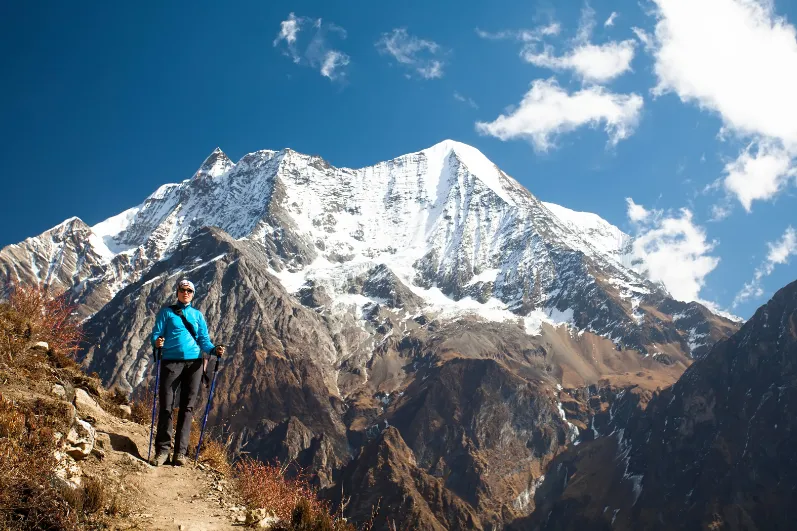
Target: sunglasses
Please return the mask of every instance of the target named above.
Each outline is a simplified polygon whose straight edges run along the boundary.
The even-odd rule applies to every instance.
[[[194,292],[193,290],[186,288],[180,288],[179,287],[178,292],[185,293],[193,294]]]

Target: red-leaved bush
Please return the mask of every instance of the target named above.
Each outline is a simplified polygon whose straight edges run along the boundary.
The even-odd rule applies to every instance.
[[[6,302],[0,303],[0,348],[13,357],[34,342],[43,341],[48,343],[50,349],[64,355],[71,355],[76,352],[83,337],[81,326],[74,312],[75,306],[69,303],[66,294],[53,292],[50,288],[35,286],[15,285]]]

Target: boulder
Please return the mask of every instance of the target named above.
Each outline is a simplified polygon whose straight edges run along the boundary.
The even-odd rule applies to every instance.
[[[80,416],[93,424],[100,420],[105,418],[107,414],[91,396],[83,389],[77,388],[79,389],[75,389],[75,405]]]
[[[76,417],[67,435],[64,449],[65,453],[77,461],[84,459],[90,455],[94,447],[96,433],[93,427],[87,422]]]

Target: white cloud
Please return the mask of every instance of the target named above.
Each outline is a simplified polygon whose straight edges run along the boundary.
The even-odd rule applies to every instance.
[[[436,42],[419,38],[408,34],[406,28],[396,28],[390,33],[384,33],[375,44],[380,53],[390,55],[399,63],[412,69],[424,79],[433,79],[442,77],[444,64],[442,58],[446,53]]]
[[[758,156],[751,156],[749,146],[739,154],[739,160],[727,168],[726,187],[749,212],[752,201],[771,198],[785,187],[784,175],[793,170],[797,153],[797,106],[794,101],[797,90],[797,31],[785,18],[776,16],[772,0],[654,0],[657,23],[650,48],[655,58],[655,72],[658,79],[654,94],[675,93],[685,102],[692,102],[704,109],[717,113],[723,121],[723,134],[731,133],[759,144]]]
[[[468,97],[466,97],[455,91],[453,96],[455,100],[462,102],[475,109],[478,109],[478,106],[472,98]]]
[[[553,78],[548,80],[535,80],[519,105],[510,113],[506,115],[502,114],[492,122],[477,122],[476,127],[480,133],[491,135],[503,140],[522,138],[530,140],[538,151],[546,151],[552,147],[554,137],[586,125],[595,127],[602,123],[609,137],[610,146],[630,136],[637,124],[643,103],[643,98],[636,94],[625,95],[612,93],[599,86],[588,87],[571,94],[561,88]]]
[[[797,174],[797,170],[792,166],[792,155],[784,149],[768,142],[759,142],[757,146],[757,152],[753,154],[751,145],[733,162],[726,165],[724,184],[726,190],[734,194],[749,213],[753,201],[771,199],[784,189]]]
[[[573,70],[586,82],[605,83],[631,70],[631,62],[634,56],[636,44],[634,40],[627,40],[620,42],[610,42],[600,45],[596,45],[587,43],[576,47],[562,57],[556,57],[551,47],[547,45],[540,54],[530,48],[523,51],[520,55],[528,62],[543,67],[558,71],[565,70]]]
[[[604,23],[604,27],[609,27],[613,26],[615,21],[618,16],[618,12],[612,12],[608,18]]]
[[[779,241],[767,243],[769,250],[766,260],[755,270],[753,279],[749,283],[745,283],[743,287],[736,296],[733,305],[735,307],[749,299],[761,297],[764,293],[762,282],[765,277],[771,275],[775,268],[775,266],[787,263],[790,256],[797,255],[797,231],[789,225]]]
[[[630,220],[636,223],[643,222],[651,216],[651,212],[646,209],[641,205],[635,203],[632,198],[628,197],[626,198],[627,208],[627,214]]]
[[[318,69],[321,75],[335,81],[345,77],[344,67],[350,63],[350,57],[342,51],[330,48],[328,44],[328,37],[330,33],[335,33],[344,40],[347,35],[345,29],[330,22],[324,22],[320,19],[313,19],[303,16],[297,17],[292,11],[286,20],[281,22],[280,30],[273,42],[274,47],[282,46],[284,55],[290,56],[294,63]],[[299,35],[303,27],[311,25],[315,32],[306,47],[303,53],[299,53]]]
[[[679,215],[666,215],[660,211],[649,211],[640,205],[635,204],[631,198],[627,198],[629,218],[635,222],[637,233],[632,245],[632,264],[635,269],[653,281],[662,283],[673,297],[682,301],[700,301],[699,294],[707,275],[717,267],[720,258],[709,255],[715,247],[715,242],[708,242],[703,228],[693,223],[692,214],[688,209],[681,209]]]

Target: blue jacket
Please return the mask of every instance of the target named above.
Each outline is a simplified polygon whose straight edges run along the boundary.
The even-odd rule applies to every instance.
[[[151,339],[154,348],[156,339],[163,336],[165,340],[162,353],[165,360],[185,360],[201,358],[201,352],[210,352],[215,348],[209,338],[206,321],[202,313],[190,305],[183,305],[178,302],[177,304],[183,307],[183,314],[193,326],[197,336],[195,341],[178,315],[168,307],[162,308],[157,316]]]

